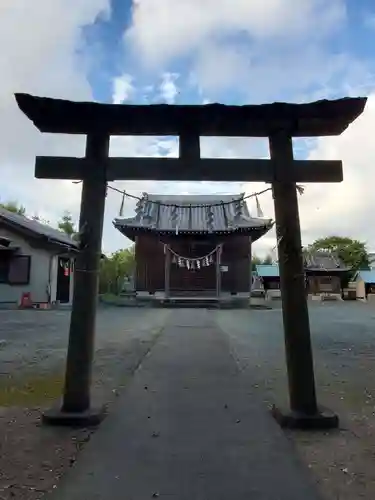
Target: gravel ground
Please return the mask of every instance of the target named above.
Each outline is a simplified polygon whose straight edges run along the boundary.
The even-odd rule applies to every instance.
[[[319,402],[340,414],[341,430],[328,433],[288,433],[297,451],[310,469],[326,500],[375,499],[375,379],[371,376],[375,351],[375,306],[359,303],[326,303],[310,305],[310,314]],[[0,500],[37,500],[54,487],[62,474],[75,460],[79,450],[90,437],[90,431],[39,427],[40,410],[51,403],[47,400],[37,405],[21,404],[17,407],[0,407]],[[18,381],[38,376],[46,380],[58,378],[61,385],[68,337],[69,311],[0,311],[0,400],[1,396],[1,384],[17,385]],[[178,309],[103,308],[98,311],[93,391],[94,400],[103,403],[111,403],[151,347],[170,314],[180,314]],[[277,304],[273,310],[212,310],[207,313],[215,317],[218,325],[228,336],[233,355],[252,386],[256,388],[266,404],[287,405],[287,387],[281,311]]]
[[[17,398],[17,407],[0,407],[0,500],[36,500],[55,487],[58,479],[75,460],[78,452],[93,431],[40,427],[40,411],[53,402],[38,395],[38,404]],[[6,387],[17,387],[26,380],[35,385],[39,380],[55,383],[60,394],[66,354],[70,313],[66,311],[0,311],[0,403]],[[167,310],[109,308],[98,311],[95,360],[93,374],[93,400],[99,404],[110,404],[115,401],[118,392],[152,346],[168,315]],[[42,390],[47,392],[52,389],[43,381]]]
[[[375,378],[371,375],[374,369],[375,347],[375,308],[371,305],[359,303],[324,303],[310,306],[310,318],[315,361],[315,369],[319,403],[339,413],[341,424],[339,430],[328,433],[313,433],[293,432],[287,434],[295,445],[297,451],[310,469],[325,500],[375,499]],[[271,311],[220,311],[216,313],[218,324],[229,336],[233,354],[242,370],[249,375],[249,383],[256,387],[266,403],[284,406],[288,403],[286,374],[281,311],[276,309]]]

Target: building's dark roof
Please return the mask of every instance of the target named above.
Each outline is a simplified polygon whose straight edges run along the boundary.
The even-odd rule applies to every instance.
[[[332,253],[319,251],[320,252],[306,252],[304,255],[304,267],[305,271],[348,271],[350,270],[337,256]],[[276,262],[275,264],[265,265],[256,265],[256,271],[257,275],[264,278],[279,277],[279,266]]]
[[[32,219],[30,219],[22,215],[11,212],[0,206],[0,225],[3,221],[8,227],[11,227],[31,233],[36,236],[42,237],[52,243],[70,247],[71,248],[78,248],[78,243],[71,238],[65,233],[46,225]]]
[[[139,212],[134,218],[120,219],[115,219],[113,223],[116,228],[126,235],[133,231],[148,231],[161,233],[188,234],[205,234],[214,233],[249,232],[254,231],[256,240],[272,227],[272,220],[267,218],[251,218],[246,202],[243,202],[240,214],[235,200],[243,199],[243,195],[198,195],[194,196],[170,195],[153,195],[145,195],[143,217]],[[164,203],[171,206],[161,205]]]
[[[366,98],[346,98],[335,100],[323,100],[306,104],[276,103],[253,105],[234,106],[219,104],[195,105],[169,105],[165,104],[147,105],[109,104],[89,102],[77,102],[32,96],[27,94],[16,94],[15,96],[19,107],[41,132],[75,134],[84,134],[97,131],[100,122],[100,129],[112,135],[154,135],[177,136],[191,130],[191,124],[194,124],[194,132],[201,136],[241,136],[268,137],[277,128],[286,128],[291,135],[296,137],[313,136],[339,135],[362,113],[366,103]]]
[[[340,271],[347,271],[351,269],[346,266],[338,256],[333,253],[329,252],[321,251],[315,252],[305,252],[304,257],[305,269],[313,271],[333,271],[331,270]]]

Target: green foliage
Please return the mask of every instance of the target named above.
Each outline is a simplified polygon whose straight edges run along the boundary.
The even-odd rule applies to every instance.
[[[261,264],[262,262],[260,258],[258,256],[254,255],[252,257],[252,263],[251,261],[252,267],[252,271],[256,271],[256,266]]]
[[[64,380],[63,373],[57,372],[52,372],[39,375],[25,374],[21,376],[2,378],[0,382],[0,407],[27,407],[51,404],[59,398],[63,390]]]
[[[99,282],[99,293],[112,293],[117,295],[122,291],[124,280],[126,277],[131,278],[135,268],[135,259],[134,246],[129,248],[116,251],[109,256],[102,259],[101,264]]]
[[[32,216],[32,219],[42,224],[46,225],[50,225],[50,222],[47,220],[40,217],[39,215],[35,214],[36,215]]]
[[[273,259],[271,255],[266,255],[266,256],[263,261],[262,264],[267,265],[271,265],[273,263]]]
[[[360,269],[369,269],[369,258],[365,243],[348,237],[330,236],[329,237],[317,239],[313,244],[308,247],[308,251],[310,250],[315,251],[320,250],[333,252],[354,272]]]
[[[73,218],[70,212],[66,211],[62,216],[60,221],[58,223],[58,229],[64,232],[75,239],[77,238],[77,235]],[[11,201],[0,203],[0,206],[9,211],[17,214],[27,216],[26,207],[20,204],[16,201]],[[49,221],[41,218],[39,215],[35,214],[31,218],[36,221],[46,225],[50,225]]]
[[[22,205],[15,201],[7,201],[9,202],[1,203],[0,202],[0,206],[10,212],[15,213],[21,215],[25,215],[26,213],[26,208]]]
[[[61,219],[58,223],[58,229],[63,232],[72,237],[76,234],[75,224],[73,220],[73,218],[70,212],[66,211],[61,218]]]

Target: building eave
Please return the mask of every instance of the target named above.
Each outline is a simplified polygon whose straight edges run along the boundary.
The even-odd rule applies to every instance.
[[[161,230],[140,226],[134,226],[118,225],[114,222],[114,227],[120,231],[125,236],[133,241],[137,235],[145,234],[159,236],[165,236],[179,238],[177,237],[189,236],[187,237],[196,236],[210,237],[217,236],[229,236],[241,234],[252,237],[252,242],[256,241],[269,231],[275,223],[271,222],[263,226],[253,227],[239,227],[231,229],[218,231],[192,230],[167,230]]]

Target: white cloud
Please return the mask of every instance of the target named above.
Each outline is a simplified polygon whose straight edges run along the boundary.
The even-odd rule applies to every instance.
[[[299,204],[303,246],[312,243],[316,238],[332,235],[339,235],[351,237],[366,241],[370,250],[375,250],[375,227],[372,222],[372,218],[375,211],[374,187],[375,183],[375,145],[372,132],[375,126],[375,93],[369,97],[364,113],[339,137],[330,137],[318,139],[316,146],[309,155],[309,159],[338,159],[343,161],[344,182],[336,184],[305,184],[305,194],[299,197]],[[267,194],[260,199],[263,210],[267,216],[274,216],[273,200],[271,195]],[[262,238],[255,246],[263,252],[269,247],[275,244],[274,233],[270,233],[266,238]],[[251,184],[246,187],[247,193],[260,190],[262,185],[256,184]]]
[[[309,34],[322,37],[324,32],[341,23],[345,16],[345,6],[343,0],[332,0],[328,2],[321,0],[301,0],[297,2],[293,0],[230,0],[133,0],[133,10],[132,25],[126,34],[126,39],[131,41],[137,51],[149,64],[158,64],[176,56],[184,55],[205,45],[207,41],[243,33],[257,40],[273,37],[280,38],[305,37]]]
[[[375,145],[372,132],[375,125],[375,92],[369,98],[364,112],[341,136],[334,138],[322,138],[318,140],[316,149],[311,152],[310,158],[327,159],[343,159],[344,180],[341,184],[329,185],[311,185],[301,199],[301,218],[305,232],[310,240],[316,237],[333,233],[352,236],[367,241],[370,247],[375,248],[375,227],[372,223],[372,215],[375,211],[375,202],[373,194],[373,188],[375,184],[375,171],[373,166],[375,161]]]
[[[112,100],[113,104],[121,104],[131,98],[133,94],[135,89],[134,90],[133,77],[128,74],[124,74],[115,78],[113,82],[113,93]]]
[[[166,72],[162,76],[162,80],[159,88],[160,92],[160,96],[165,103],[172,104],[174,103],[179,92],[176,82],[178,78],[178,74]]]
[[[132,24],[125,34],[125,41],[136,50],[139,58],[147,66],[167,67],[172,60],[189,55],[193,80],[201,95],[211,102],[223,94],[228,101],[237,91],[246,102],[260,102],[276,100],[302,101],[365,93],[375,89],[374,77],[362,61],[338,50],[334,53],[329,51],[329,40],[345,27],[346,15],[344,0],[326,2],[318,0],[265,0],[261,2],[249,0],[152,0],[136,0],[134,4]],[[310,156],[322,159],[333,157],[344,160],[344,183],[337,185],[307,185],[305,194],[300,199],[300,208],[303,243],[307,244],[317,237],[334,232],[356,236],[369,241],[370,246],[375,246],[375,233],[368,223],[368,214],[374,211],[372,191],[375,184],[375,173],[371,173],[375,155],[371,132],[375,125],[374,97],[370,98],[365,114],[339,138],[323,138],[314,142]],[[246,157],[255,151],[246,140],[206,138],[203,156],[229,156]],[[274,233],[270,233],[256,244],[259,252],[275,244]],[[269,194],[261,199],[265,214],[273,216],[273,200]],[[264,185],[245,185],[247,193],[257,190]],[[256,150],[264,152],[264,147]]]
[[[0,10],[0,45],[2,49],[0,60],[0,119],[1,139],[0,144],[1,198],[17,199],[27,207],[31,213],[39,213],[51,221],[55,220],[65,208],[76,212],[78,208],[80,188],[64,181],[42,181],[34,179],[35,154],[81,155],[84,150],[84,138],[41,135],[19,110],[14,99],[14,92],[34,93],[38,95],[80,100],[92,100],[92,92],[86,77],[86,69],[85,60],[78,53],[82,47],[82,27],[94,22],[97,17],[108,14],[110,0],[39,0],[32,2],[25,0],[2,0]]]

